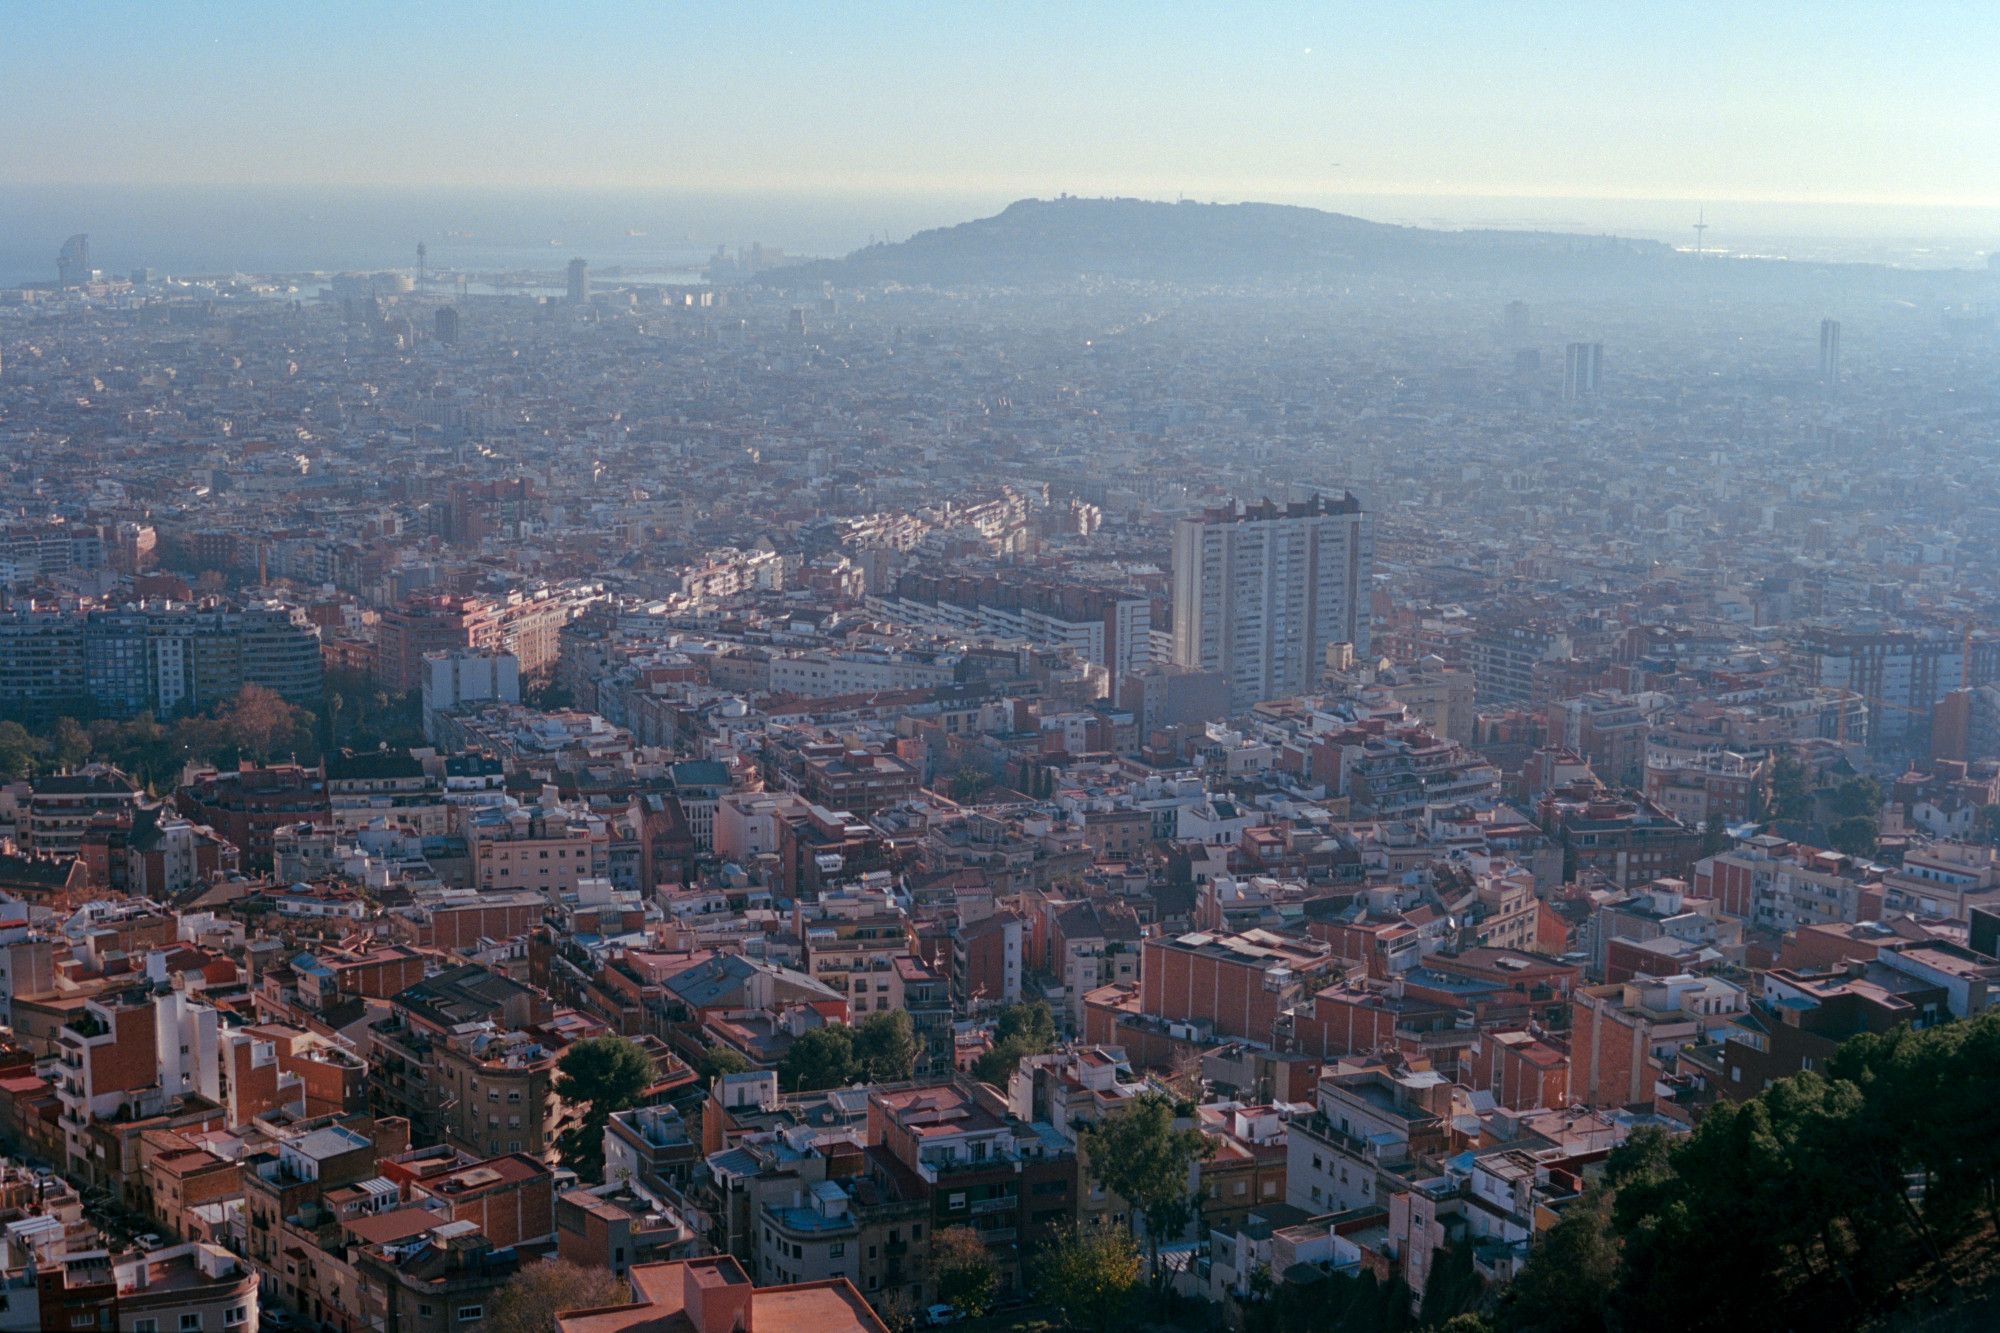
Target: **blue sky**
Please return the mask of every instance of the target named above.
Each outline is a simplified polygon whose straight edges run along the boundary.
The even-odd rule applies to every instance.
[[[1834,201],[1985,206],[2000,204],[2000,5],[1501,3],[826,5],[339,3],[0,3],[0,180],[26,184],[233,183],[1100,194],[1281,199],[1371,193]]]

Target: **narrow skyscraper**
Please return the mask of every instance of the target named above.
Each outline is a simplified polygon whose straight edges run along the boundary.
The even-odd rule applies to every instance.
[[[581,304],[587,302],[590,296],[590,285],[588,263],[581,257],[570,260],[567,271],[567,300],[573,304]]]
[[[1841,326],[1838,320],[1827,318],[1821,321],[1819,339],[1819,370],[1822,387],[1829,395],[1839,388],[1841,373]]]
[[[88,234],[78,233],[69,237],[62,247],[57,260],[59,285],[63,287],[81,286],[91,280],[91,272]]]
[[[1573,402],[1596,396],[1600,386],[1603,347],[1601,343],[1572,342],[1567,344],[1564,371],[1563,400]]]

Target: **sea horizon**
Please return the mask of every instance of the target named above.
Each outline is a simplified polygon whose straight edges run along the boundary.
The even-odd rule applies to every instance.
[[[443,187],[0,185],[0,286],[50,281],[63,239],[77,231],[90,235],[93,265],[114,276],[143,268],[160,275],[326,272],[416,268],[419,242],[433,270],[468,272],[556,271],[578,256],[597,268],[679,272],[697,268],[717,249],[759,244],[795,255],[826,257],[993,214],[1023,195],[999,191],[874,193]],[[1380,222],[1448,229],[1495,228],[1620,235],[1694,248],[1696,219],[1707,223],[1702,245],[1714,253],[1821,262],[1866,262],[1914,268],[1982,268],[2000,240],[2000,207],[1686,200],[1357,193],[1262,196],[1259,201],[1324,208]]]

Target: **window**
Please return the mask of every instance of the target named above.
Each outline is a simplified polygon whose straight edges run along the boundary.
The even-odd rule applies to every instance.
[[[834,1259],[842,1258],[845,1254],[845,1247],[844,1243],[834,1243],[829,1246],[828,1257]]]
[[[155,1318],[148,1317],[135,1320],[133,1324],[131,1333],[157,1333],[157,1322]]]
[[[203,1318],[199,1312],[182,1314],[179,1319],[179,1329],[184,1333],[197,1333],[203,1327]]]
[[[470,1322],[480,1320],[483,1316],[483,1305],[473,1304],[459,1306],[456,1313],[456,1319],[460,1322]]]
[[[235,1306],[225,1311],[224,1320],[225,1328],[239,1326],[247,1321],[247,1306]]]

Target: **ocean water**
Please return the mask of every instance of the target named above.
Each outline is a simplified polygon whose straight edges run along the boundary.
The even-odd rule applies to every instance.
[[[735,195],[682,193],[203,187],[0,187],[0,286],[55,278],[55,257],[67,235],[88,233],[93,266],[115,276],[143,266],[160,275],[333,272],[356,269],[415,268],[420,241],[432,269],[476,273],[560,272],[574,256],[588,259],[594,271],[668,276],[699,268],[717,249],[759,244],[809,256],[838,256],[876,239],[900,239],[923,227],[945,225],[992,211],[986,201],[938,197],[918,201],[835,196]]]
[[[798,255],[825,256],[994,213],[1011,201],[1004,193],[898,193],[871,195],[765,192],[345,189],[292,187],[0,186],[0,286],[54,278],[56,254],[68,234],[88,232],[94,265],[113,275],[144,266],[158,274],[289,273],[415,267],[419,241],[435,270],[471,273],[555,273],[580,255],[598,272],[681,274],[697,269],[718,246],[765,245]],[[1709,252],[1937,268],[1982,266],[2000,243],[2000,210],[1841,204],[1794,204],[1402,195],[1302,195],[1271,200],[1330,209],[1380,221],[1426,226],[1528,228],[1641,237],[1693,248],[1697,215],[1709,223],[1703,243]]]

